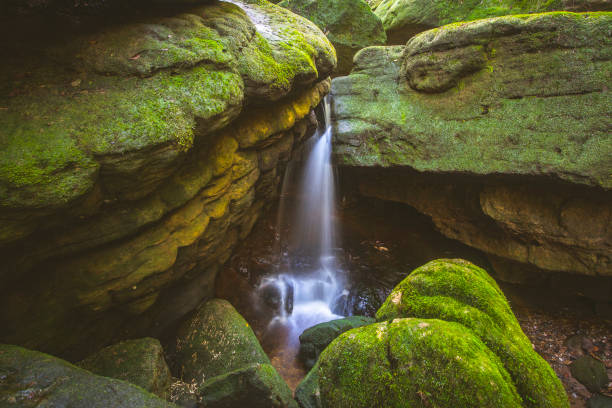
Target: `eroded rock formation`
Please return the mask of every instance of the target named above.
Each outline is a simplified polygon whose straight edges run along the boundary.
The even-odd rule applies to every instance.
[[[336,64],[335,52],[323,34],[313,23],[269,3],[268,1],[224,2],[188,8],[168,17],[168,8],[162,9],[164,16],[138,17],[140,22],[93,28],[90,34],[59,36],[41,44],[39,38],[3,45],[12,52],[1,70],[11,81],[3,82],[0,115],[0,251],[3,261],[0,271],[0,340],[75,358],[128,333],[153,332],[194,308],[202,298],[211,297],[216,270],[228,257],[235,242],[246,237],[263,207],[270,203],[278,182],[277,168],[288,160],[294,144],[302,139],[315,119],[311,112],[330,87],[325,80]]]
[[[501,278],[511,281],[522,281],[542,270],[605,277],[612,277],[611,178],[612,171],[611,100],[608,88],[612,72],[610,33],[612,13],[553,13],[495,18],[447,26],[421,33],[403,46],[366,48],[358,54],[352,75],[333,80],[337,126],[335,152],[340,165],[358,169],[353,177],[361,194],[406,203],[429,215],[442,233],[488,253]],[[612,290],[607,282],[598,296],[605,300]]]

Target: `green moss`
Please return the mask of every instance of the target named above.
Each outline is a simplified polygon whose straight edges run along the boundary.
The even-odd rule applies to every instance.
[[[345,333],[335,340],[321,355],[319,365],[319,385],[324,406],[345,407],[413,407],[431,406],[442,407],[521,407],[521,400],[501,362],[470,330],[458,324],[432,319],[397,319],[391,322],[384,322],[355,329]]]
[[[563,388],[553,371],[541,357],[533,351],[531,343],[523,333],[502,292],[487,272],[466,261],[460,260],[436,260],[416,269],[394,289],[376,314],[377,320],[389,320],[401,317],[433,318],[456,322],[473,331],[500,359],[514,382],[527,407],[564,407],[568,404]]]
[[[196,381],[197,384],[201,384],[217,376],[255,364],[269,364],[269,360],[257,340],[252,330],[242,316],[226,300],[214,299],[201,305],[192,317],[181,326],[177,335],[174,360],[178,363],[181,379],[187,382]]]
[[[418,0],[383,0],[377,7],[375,12],[381,19],[389,37],[391,44],[403,44],[416,34],[428,29],[461,22],[465,22],[494,17],[545,12],[563,10],[568,7],[576,11],[576,4],[557,0],[476,0],[454,1],[436,0],[432,1]],[[581,7],[586,10],[592,9],[597,10],[598,4],[594,4],[593,7]]]
[[[612,45],[604,27],[612,22],[612,13],[556,13],[502,17],[471,23],[459,23],[425,32],[412,39],[400,57],[390,48],[371,47],[360,52],[355,58],[356,68],[350,76],[334,80],[332,85],[337,123],[335,150],[339,163],[354,166],[409,166],[419,171],[553,176],[572,182],[605,187],[612,186],[610,162],[607,158],[612,155],[612,145],[606,142],[612,113],[606,88],[612,71],[612,60],[608,51]],[[482,47],[481,69],[469,62],[475,45]],[[419,91],[417,83],[452,86],[447,90],[431,87]],[[462,59],[469,70],[452,69],[456,58]],[[414,81],[416,89],[404,80],[418,71],[421,76]],[[370,86],[373,80],[377,81],[376,90]]]
[[[171,408],[176,406],[161,399],[139,387],[120,380],[95,375],[58,358],[45,354],[15,346],[0,344],[0,372],[4,378],[0,390],[0,401],[3,406],[19,406],[28,407],[42,405],[100,408],[112,406],[119,406],[129,408],[151,407],[156,408]]]
[[[326,34],[338,53],[338,61],[337,74],[347,74],[350,70],[354,54],[360,49],[368,46],[385,44],[386,36],[380,19],[374,14],[366,3],[362,0],[322,1],[300,0],[284,0],[279,5],[311,20]],[[359,26],[359,30],[354,29]]]

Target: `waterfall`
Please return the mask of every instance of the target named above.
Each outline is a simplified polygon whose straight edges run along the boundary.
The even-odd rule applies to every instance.
[[[328,95],[323,102],[323,120],[316,132],[304,145],[303,160],[290,163],[284,178],[279,207],[277,231],[277,239],[284,242],[278,245],[281,252],[277,273],[264,279],[259,286],[259,295],[274,299],[277,314],[269,324],[274,325],[282,324],[290,331],[290,335],[295,341],[304,329],[319,323],[342,317],[332,312],[337,302],[345,295],[335,255],[336,241],[334,222],[335,199],[334,172],[331,162],[332,134],[330,115],[330,100]],[[290,172],[300,176],[294,196],[290,198],[288,183],[293,183],[293,177],[289,177]],[[289,225],[290,233],[284,235],[285,225]]]

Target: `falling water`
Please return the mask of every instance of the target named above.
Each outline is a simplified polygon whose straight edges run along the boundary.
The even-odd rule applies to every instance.
[[[310,140],[305,143],[304,150],[305,161],[291,163],[287,171],[282,189],[277,229],[280,241],[286,240],[288,245],[279,245],[281,253],[281,261],[276,274],[263,280],[260,286],[260,293],[275,296],[278,300],[278,313],[269,325],[284,325],[289,331],[289,338],[295,341],[304,329],[319,323],[342,317],[332,312],[334,306],[342,296],[343,290],[342,280],[339,276],[337,263],[334,255],[335,247],[334,209],[335,205],[334,188],[334,174],[331,162],[331,147],[332,131],[330,117],[330,99],[326,97],[323,105],[324,123]],[[297,202],[293,212],[289,210],[288,184],[292,182],[289,172],[301,171],[301,176],[296,194]],[[282,231],[284,221],[290,224],[291,233],[284,237]],[[303,169],[297,168],[303,164]],[[290,217],[288,222],[284,217]]]

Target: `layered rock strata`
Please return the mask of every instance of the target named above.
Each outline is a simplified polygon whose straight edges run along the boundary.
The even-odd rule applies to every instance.
[[[332,89],[335,101],[336,132],[335,155],[340,165],[358,170],[354,178],[361,194],[409,204],[430,217],[443,234],[489,253],[491,262],[505,280],[516,281],[542,270],[603,277],[612,277],[611,187],[612,183],[611,97],[608,88],[612,75],[611,37],[612,13],[553,13],[502,17],[446,26],[422,33],[403,46],[365,48],[355,57],[356,65],[350,76],[334,79]],[[609,284],[602,297],[610,299]]]
[[[125,335],[158,331],[211,295],[217,267],[228,258],[235,243],[246,237],[261,211],[275,194],[278,178],[277,168],[287,161],[295,144],[304,138],[315,117],[310,113],[330,87],[325,79],[336,63],[334,49],[317,27],[301,17],[265,1],[223,2],[189,8],[169,17],[149,16],[140,22],[93,29],[91,34],[54,38],[42,47],[24,38],[24,44],[5,45],[14,52],[2,69],[11,80],[2,84],[0,118],[0,253],[4,262],[0,271],[1,291],[0,340],[75,358]]]

